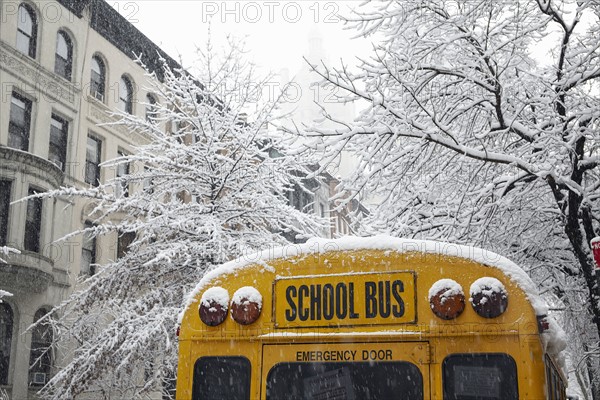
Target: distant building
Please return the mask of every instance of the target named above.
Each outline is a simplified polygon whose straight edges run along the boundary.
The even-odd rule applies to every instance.
[[[322,111],[322,106],[334,117],[343,120],[351,120],[355,117],[356,111],[353,103],[341,104],[336,97],[338,93],[334,87],[322,82],[322,78],[312,71],[309,65],[305,63],[295,74],[291,75],[287,69],[280,72],[280,80],[279,85],[282,90],[287,88],[287,93],[282,98],[281,114],[287,116],[282,121],[283,125],[290,129],[299,126],[316,124],[324,128],[333,126],[329,121],[323,120]],[[288,195],[290,204],[299,210],[313,213],[330,221],[330,227],[321,232],[322,237],[333,238],[357,233],[357,229],[362,216],[368,215],[368,210],[357,200],[353,200],[341,209],[336,202],[328,200],[338,193],[337,187],[340,181],[333,175],[344,177],[349,175],[354,167],[352,155],[344,152],[337,162],[336,170],[330,169],[322,175],[320,180],[310,180],[305,183],[310,190],[309,194],[298,187]],[[323,44],[323,36],[314,28],[309,34],[306,58],[311,64],[320,66],[329,64],[327,52]]]
[[[288,203],[295,208],[303,212],[313,214],[325,219],[328,223],[320,233],[320,236],[326,238],[337,238],[343,236],[358,234],[358,229],[364,217],[369,216],[369,211],[359,200],[353,199],[344,204],[343,199],[333,200],[331,199],[338,194],[339,180],[327,173],[322,173],[319,177],[319,179],[313,178],[304,179],[304,189],[297,184],[293,191],[288,192]],[[296,239],[294,235],[289,235],[287,239],[293,242],[303,241]]]
[[[349,235],[358,235],[361,224],[364,218],[369,215],[369,209],[358,199],[354,198],[346,202],[342,202],[343,199],[335,200],[331,201],[333,207],[330,214],[331,228],[331,237],[336,238]],[[337,187],[341,181],[329,175],[327,175],[327,183],[329,190],[330,196],[334,196],[338,192]]]
[[[65,242],[53,243],[58,239],[91,223],[91,205],[80,201],[68,208],[68,199],[34,200],[10,204],[28,195],[65,186],[85,187],[94,186],[116,175],[129,173],[144,166],[132,165],[111,170],[98,168],[101,162],[132,151],[133,146],[145,142],[146,138],[119,127],[97,126],[111,120],[107,112],[116,109],[140,116],[152,117],[152,105],[158,99],[144,89],[148,85],[144,70],[133,61],[137,55],[161,79],[160,56],[174,66],[178,64],[103,0],[16,1],[0,0],[0,80],[2,95],[0,106],[0,245],[7,245],[20,250],[22,254],[3,257],[9,263],[0,265],[0,287],[12,293],[0,306],[0,387],[13,399],[29,399],[56,371],[61,362],[59,353],[41,353],[51,340],[52,332],[43,326],[26,333],[25,329],[72,293],[79,277],[94,274],[94,266],[116,258],[126,247],[127,236],[107,235],[98,239],[75,237]],[[114,189],[124,197],[137,188],[120,187]]]

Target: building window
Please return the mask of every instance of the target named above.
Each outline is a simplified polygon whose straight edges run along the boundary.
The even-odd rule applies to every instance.
[[[96,253],[96,239],[90,231],[86,231],[93,228],[93,224],[87,222],[83,225],[86,230],[83,235],[82,250],[82,256],[80,274],[83,275],[92,275],[95,273]]]
[[[32,102],[14,92],[12,93],[10,114],[9,129],[8,146],[17,149],[28,152]]]
[[[68,80],[71,80],[72,70],[72,52],[73,48],[71,39],[67,33],[63,31],[59,31],[57,35],[56,51],[55,64],[55,73],[63,77]]]
[[[120,110],[130,114],[132,114],[133,110],[133,86],[130,79],[125,76],[122,76],[120,81],[119,88],[119,104],[118,106]]]
[[[105,64],[99,56],[95,56],[92,58],[91,75],[90,90],[90,94],[97,99],[104,102],[105,86],[105,71],[106,73]]]
[[[11,181],[0,180],[0,246],[5,246],[7,243],[8,223],[9,213],[9,209],[11,193]]]
[[[313,203],[314,199],[312,194],[305,190],[296,183],[293,191],[288,192],[288,201],[289,205],[302,212],[307,213],[312,213],[313,207]]]
[[[129,197],[129,184],[126,177],[130,172],[130,163],[121,163],[117,165],[116,176],[117,180],[116,185],[116,197]],[[121,151],[118,151],[118,157],[125,157],[128,155]]]
[[[157,101],[155,97],[153,95],[149,94],[146,97],[146,113],[145,117],[147,122],[154,123],[155,123],[158,117]]]
[[[36,55],[37,27],[36,14],[31,7],[25,4],[20,4],[18,11],[17,32],[16,49],[34,59]]]
[[[117,259],[124,257],[129,251],[131,245],[135,239],[136,235],[135,232],[119,232],[117,244]]]
[[[65,170],[68,130],[68,122],[54,114],[52,114],[51,121],[48,159],[55,164],[62,170]]]
[[[41,219],[42,215],[42,198],[30,198],[27,203],[27,209],[24,240],[24,249],[33,252],[39,252],[40,248]],[[29,197],[38,193],[40,193],[36,189],[30,188],[28,192]]]
[[[52,361],[52,352],[51,350],[53,338],[52,329],[50,323],[46,320],[39,324],[32,330],[32,333],[29,368],[30,380],[30,385],[46,385],[51,371]],[[44,309],[39,309],[34,316],[34,322],[37,322],[45,316],[49,312]]]
[[[93,186],[98,186],[100,181],[100,173],[101,151],[101,146],[102,142],[98,139],[90,136],[88,136],[87,141],[86,158],[85,181]]]
[[[10,363],[11,347],[13,327],[13,312],[10,306],[4,302],[0,304],[0,385],[8,385],[8,374]]]
[[[154,193],[154,183],[152,180],[152,170],[148,167],[144,166],[144,175],[145,177],[143,182],[143,186],[144,192],[150,194]]]

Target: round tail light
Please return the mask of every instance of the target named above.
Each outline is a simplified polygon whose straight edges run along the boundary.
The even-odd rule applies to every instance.
[[[253,287],[246,286],[239,289],[235,292],[232,298],[231,313],[233,319],[241,325],[249,325],[256,321],[260,315],[262,307],[262,296],[258,290]]]
[[[438,317],[445,320],[449,320],[457,318],[463,311],[465,307],[465,296],[462,287],[456,281],[449,279],[441,279],[433,284],[429,291],[429,301],[432,312]]]
[[[225,320],[228,311],[229,297],[227,290],[221,287],[213,287],[206,290],[202,295],[199,307],[199,315],[202,322],[209,326],[216,326],[220,324]]]
[[[470,292],[470,303],[478,315],[487,318],[494,318],[504,313],[508,305],[508,294],[503,284],[497,278],[485,277],[477,280],[471,285]]]

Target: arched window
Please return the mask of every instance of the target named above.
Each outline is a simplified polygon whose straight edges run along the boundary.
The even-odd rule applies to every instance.
[[[13,325],[13,312],[10,306],[5,303],[0,303],[0,385],[8,385],[8,374],[10,362],[11,348]]]
[[[106,71],[104,63],[100,57],[96,55],[92,58],[91,71],[90,94],[94,97],[101,101],[104,101],[105,87],[105,75]]]
[[[119,103],[118,108],[122,111],[132,114],[133,108],[133,86],[129,78],[122,76],[120,81],[119,88]]]
[[[17,33],[16,48],[23,53],[35,59],[36,53],[37,31],[37,24],[35,12],[33,10],[29,5],[21,4],[18,10]]]
[[[52,353],[51,349],[53,338],[51,326],[46,320],[36,326],[32,331],[30,358],[30,385],[44,385],[48,381],[51,370],[52,362]],[[34,314],[34,322],[38,322],[42,318],[49,312],[45,309],[41,308]]]
[[[157,116],[158,118],[157,102],[156,98],[151,94],[147,94],[146,99],[146,120],[149,122],[156,122]]]
[[[72,55],[73,49],[72,42],[68,34],[63,31],[59,31],[57,35],[56,51],[55,64],[55,73],[63,77],[68,80],[71,80],[72,68]]]

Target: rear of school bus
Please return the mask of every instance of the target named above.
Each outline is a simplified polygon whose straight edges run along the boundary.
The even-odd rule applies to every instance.
[[[333,399],[363,400],[368,399],[564,399],[564,379],[548,351],[548,342],[540,332],[547,325],[540,314],[540,304],[532,304],[528,278],[505,259],[469,248],[435,243],[372,238],[363,240],[322,242],[287,250],[261,258],[260,262],[238,261],[213,271],[198,285],[181,320],[177,399],[251,399],[284,400]]]

